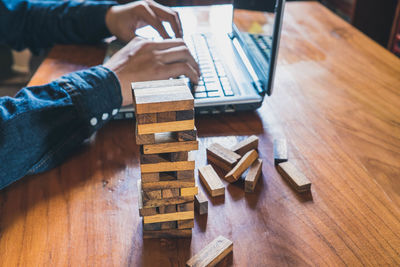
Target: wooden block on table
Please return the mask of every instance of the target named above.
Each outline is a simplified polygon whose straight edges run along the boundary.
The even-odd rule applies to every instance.
[[[135,113],[138,114],[151,113],[155,113],[171,111],[190,110],[194,108],[194,100],[189,88],[185,85],[173,86],[169,86],[167,80],[163,87],[155,87],[139,88],[134,84],[132,84],[135,108]]]
[[[214,266],[218,263],[225,257],[233,250],[233,242],[222,236],[219,236],[206,246],[190,259],[187,261],[186,266],[193,267],[199,267]]]
[[[178,141],[193,141],[197,139],[197,130],[196,128],[192,130],[190,130],[180,131],[176,133]]]
[[[207,148],[207,157],[208,161],[212,162],[212,163],[226,171],[230,171],[233,167],[238,161],[241,157],[240,155],[228,149],[217,143],[213,144]]]
[[[180,196],[179,188],[174,188],[170,189],[162,189],[162,197],[163,199],[167,198],[171,198]]]
[[[202,182],[205,186],[207,190],[212,197],[223,195],[224,195],[225,191],[225,187],[218,175],[215,171],[213,167],[211,165],[207,165],[200,168],[199,169],[199,177]]]
[[[132,90],[139,89],[153,88],[162,87],[167,86],[165,85],[172,86],[183,86],[187,85],[187,82],[183,79],[170,79],[168,80],[158,80],[139,82],[135,82],[131,84],[132,88]]]
[[[204,194],[200,192],[195,196],[195,197],[194,203],[195,209],[199,215],[202,215],[208,213],[208,201]]]
[[[274,157],[274,162],[276,166],[279,163],[288,161],[288,157],[287,144],[286,139],[281,138],[279,139],[274,139],[273,143]]]
[[[150,216],[145,216],[143,217],[143,221],[145,224],[150,223],[164,222],[173,221],[183,220],[194,219],[194,212],[192,211],[186,211],[184,212],[168,213],[152,215]]]
[[[182,180],[193,179],[194,181],[194,170],[185,170],[183,171],[178,171],[176,172],[176,176],[178,180]]]
[[[148,216],[158,214],[157,209],[158,208],[144,208],[143,205],[142,195],[141,180],[139,180],[137,181],[138,195],[138,200],[139,212],[140,216]]]
[[[260,159],[255,160],[253,163],[250,167],[249,171],[246,176],[245,179],[245,192],[254,192],[255,187],[261,175],[262,171],[262,160]]]
[[[143,238],[145,239],[158,238],[190,238],[192,235],[192,229],[170,229],[170,230],[150,231],[143,231]]]
[[[188,220],[183,220],[177,221],[177,228],[180,229],[185,229],[194,228],[194,220],[192,219]]]
[[[169,112],[164,112],[156,113],[156,122],[160,123],[161,122],[167,122],[176,121],[176,112],[174,111],[167,111]]]
[[[235,145],[231,150],[242,156],[246,154],[249,151],[253,149],[257,149],[259,140],[257,136],[253,135]]]
[[[143,191],[143,188],[142,190],[142,198],[144,203],[149,200],[154,200],[161,199],[162,197],[161,190],[155,190],[147,191]]]
[[[194,209],[194,202],[192,201],[188,202],[175,205],[177,206],[177,210],[178,212],[187,211],[193,211]]]
[[[194,118],[194,110],[192,109],[193,110],[188,110],[176,111],[176,120],[193,120]]]
[[[142,183],[158,182],[160,178],[159,173],[157,172],[153,173],[141,173],[141,177]]]
[[[172,221],[168,222],[162,222],[161,225],[161,230],[175,229],[179,228],[178,227],[177,221]]]
[[[168,153],[173,152],[187,151],[196,150],[198,149],[198,141],[186,141],[182,142],[175,142],[163,143],[153,144],[143,145],[143,153],[146,154]]]
[[[195,186],[195,180],[193,179],[187,179],[185,180],[179,180],[167,181],[147,182],[146,183],[142,182],[142,188],[145,190],[154,190],[161,189],[180,188],[190,188]]]
[[[277,165],[278,172],[289,182],[296,191],[301,192],[309,191],[311,187],[311,183],[308,178],[295,167],[292,163],[288,162],[282,162]]]
[[[238,180],[245,170],[258,158],[258,154],[256,150],[253,149],[246,153],[235,166],[230,172],[225,175],[225,179],[229,182],[232,183]]]
[[[184,121],[179,121],[163,122],[148,124],[141,124],[137,126],[137,131],[139,135],[150,134],[166,132],[175,132],[180,131],[193,130],[194,128],[194,120],[182,120]]]
[[[165,172],[178,171],[189,170],[193,170],[195,167],[195,161],[180,161],[178,162],[163,162],[147,164],[141,164],[140,166],[142,174],[143,173]]]
[[[166,205],[179,204],[188,202],[194,200],[194,196],[178,196],[178,197],[163,199],[143,199],[143,206],[144,208],[157,207]]]
[[[137,114],[136,116],[137,124],[147,124],[156,123],[157,121],[157,117],[156,113],[149,113],[147,114]]]
[[[180,196],[193,196],[197,194],[198,192],[198,188],[196,187],[190,187],[186,188],[180,188]]]

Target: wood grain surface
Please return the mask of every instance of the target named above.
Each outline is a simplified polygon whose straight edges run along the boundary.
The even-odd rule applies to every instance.
[[[191,238],[176,240],[142,240],[142,225],[138,212],[138,194],[136,183],[139,177],[139,149],[135,142],[133,121],[110,122],[93,137],[90,142],[59,167],[43,174],[27,177],[0,192],[0,266],[184,266],[187,260],[221,234],[235,243],[230,261],[235,266],[400,266],[400,60],[359,32],[316,2],[293,2],[287,4],[274,92],[257,111],[226,115],[195,117],[200,142],[196,160],[197,167],[206,165],[205,147],[217,142],[229,147],[253,134],[259,137],[259,153],[263,163],[261,176],[253,194],[245,194],[243,180],[227,185],[225,197],[216,199],[209,198],[209,214],[195,217],[195,227]],[[101,47],[55,46],[34,77],[30,85],[43,84],[65,73],[100,63],[105,50]],[[287,140],[290,161],[309,178],[313,185],[310,194],[297,194],[279,175],[274,166],[272,140],[284,136]],[[242,12],[242,21],[259,19]]]

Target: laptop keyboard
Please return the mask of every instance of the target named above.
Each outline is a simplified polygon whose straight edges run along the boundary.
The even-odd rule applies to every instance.
[[[271,53],[272,36],[261,35],[257,34],[249,34],[251,38],[257,46],[267,61],[269,62]]]
[[[189,37],[189,40],[186,40],[187,45],[193,56],[199,65],[201,74],[198,85],[195,85],[193,89],[194,94],[194,98],[198,99],[203,98],[211,98],[227,96],[234,96],[234,93],[221,61],[217,54],[212,38],[205,34],[196,34]]]

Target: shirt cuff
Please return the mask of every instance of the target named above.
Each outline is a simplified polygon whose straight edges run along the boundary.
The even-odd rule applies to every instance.
[[[73,103],[76,108],[80,118],[91,127],[94,131],[98,129],[111,118],[116,115],[122,103],[121,88],[117,77],[112,71],[100,65],[89,69],[88,69],[71,73],[57,80],[58,84],[70,95]]]

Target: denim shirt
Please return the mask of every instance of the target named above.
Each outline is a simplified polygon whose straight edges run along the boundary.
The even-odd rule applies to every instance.
[[[106,123],[112,116],[116,114],[122,102],[119,82],[114,73],[103,66],[97,66],[89,69],[68,74],[46,85],[41,86],[27,87],[20,90],[15,97],[0,97],[0,189],[28,174],[33,174],[42,172],[57,166],[89,137]],[[107,9],[115,2],[97,1],[72,2],[54,1],[0,0],[0,43],[6,44],[15,49],[23,49],[27,47],[36,52],[43,48],[50,47],[57,43],[95,43],[110,35],[105,24],[105,16]]]

